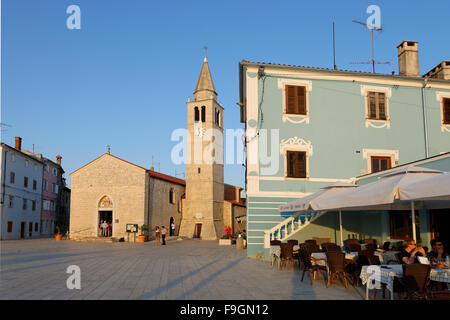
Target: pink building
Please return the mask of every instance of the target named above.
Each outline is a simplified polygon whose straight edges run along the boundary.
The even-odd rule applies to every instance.
[[[60,193],[63,187],[62,182],[62,175],[64,172],[61,166],[61,156],[56,156],[57,160],[56,163],[46,158],[43,158],[44,165],[43,174],[42,204],[41,217],[41,235],[52,235],[56,232],[57,218],[56,212],[57,212],[59,205]]]

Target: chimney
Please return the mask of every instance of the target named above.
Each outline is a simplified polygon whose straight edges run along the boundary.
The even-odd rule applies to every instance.
[[[16,135],[15,140],[15,149],[19,150],[20,152],[21,150],[22,139],[21,137],[17,137]]]
[[[445,80],[450,80],[450,61],[442,61],[442,62],[431,70],[426,74],[425,73],[424,77]]]
[[[397,46],[398,50],[398,55],[399,75],[402,76],[420,77],[419,65],[418,52],[418,41],[404,41],[399,45]]]
[[[56,157],[56,163],[59,165],[61,165],[61,162],[62,156],[58,155]]]

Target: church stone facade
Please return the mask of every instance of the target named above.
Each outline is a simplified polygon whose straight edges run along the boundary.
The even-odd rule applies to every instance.
[[[171,217],[178,226],[181,219],[181,198],[184,193],[184,180],[179,179],[149,170],[126,161],[107,153],[84,166],[71,174],[72,182],[70,229],[70,239],[86,239],[98,237],[98,226],[101,219],[112,223],[112,238],[123,238],[128,239],[126,224],[136,224],[140,226],[146,223],[152,230],[156,225],[169,227]]]

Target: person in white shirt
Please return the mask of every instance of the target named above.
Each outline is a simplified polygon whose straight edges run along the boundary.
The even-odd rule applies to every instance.
[[[162,244],[162,245],[166,245],[165,238],[166,238],[167,230],[165,227],[166,226],[162,226],[161,230]]]
[[[175,232],[175,224],[176,223],[172,222],[170,232],[170,236],[174,236]]]

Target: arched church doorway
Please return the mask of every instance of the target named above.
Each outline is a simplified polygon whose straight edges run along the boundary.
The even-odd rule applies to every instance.
[[[99,202],[98,209],[98,237],[112,237],[113,231],[113,204],[111,200],[108,196],[104,196]]]

